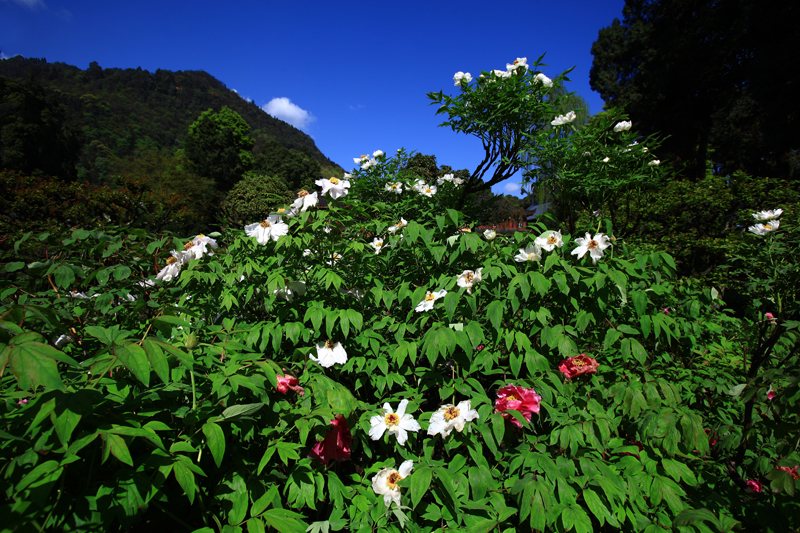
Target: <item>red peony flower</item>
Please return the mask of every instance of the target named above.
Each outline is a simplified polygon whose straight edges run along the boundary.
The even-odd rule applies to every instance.
[[[763,484],[759,481],[752,479],[746,480],[746,489],[750,492],[761,493],[763,489]]]
[[[777,396],[776,392],[770,387],[766,395],[767,399],[771,401],[772,400]]]
[[[520,412],[527,421],[531,421],[531,413],[539,413],[541,397],[536,393],[534,389],[528,389],[514,385],[508,385],[497,390],[497,398],[495,402],[495,412],[499,412],[514,425],[521,428],[521,423],[507,411],[512,410],[516,410]]]
[[[333,428],[329,430],[324,439],[313,446],[310,452],[310,457],[320,460],[323,464],[327,465],[332,461],[338,461],[349,460],[351,455],[352,437],[346,420],[343,415],[339,414],[331,422]]]
[[[295,392],[300,395],[304,395],[304,387],[299,386],[299,382],[297,378],[293,376],[289,375],[277,375],[277,391],[285,395],[291,390]]]
[[[580,375],[592,373],[596,373],[598,366],[598,362],[585,354],[582,354],[575,356],[564,359],[559,365],[558,368],[568,380]]]
[[[795,480],[800,479],[800,475],[798,472],[798,468],[800,465],[797,465],[793,467],[783,466],[777,466],[776,469],[783,471],[787,473]]]

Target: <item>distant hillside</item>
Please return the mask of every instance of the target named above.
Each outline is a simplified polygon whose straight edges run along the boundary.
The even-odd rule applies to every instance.
[[[154,73],[139,69],[102,68],[93,62],[86,71],[61,63],[49,63],[45,60],[14,57],[0,62],[0,77],[38,86],[57,92],[69,115],[70,121],[84,133],[84,145],[97,139],[120,155],[139,145],[152,143],[159,147],[172,148],[180,146],[191,123],[206,109],[218,109],[226,105],[239,113],[257,133],[254,138],[261,137],[261,143],[272,141],[283,147],[302,151],[323,166],[339,167],[320,152],[310,137],[292,126],[267,114],[254,103],[246,101],[215,78],[203,71],[176,71],[158,70]]]
[[[185,150],[189,128],[204,111],[228,108],[239,114],[249,127],[245,170],[272,183],[290,196],[320,177],[342,173],[342,169],[322,154],[310,137],[294,127],[265,113],[256,104],[248,102],[206,72],[159,70],[153,73],[140,69],[103,69],[94,62],[85,70],[64,64],[17,57],[0,61],[0,233],[54,222],[71,226],[110,223],[189,232],[227,221],[220,210],[231,183],[220,181]],[[225,153],[211,149],[208,154]]]

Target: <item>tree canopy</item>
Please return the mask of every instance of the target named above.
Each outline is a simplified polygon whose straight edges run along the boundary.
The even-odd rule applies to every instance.
[[[800,86],[800,70],[794,57],[800,37],[796,22],[800,14],[800,5],[790,2],[679,0],[626,0],[622,17],[600,31],[592,50],[594,61],[590,74],[590,86],[602,95],[607,105],[621,108],[629,114],[637,128],[645,134],[662,133],[667,136],[663,148],[664,155],[695,179],[703,177],[708,158],[724,173],[743,170],[752,174],[797,176],[799,170],[800,130],[796,127],[800,114],[795,102]]]

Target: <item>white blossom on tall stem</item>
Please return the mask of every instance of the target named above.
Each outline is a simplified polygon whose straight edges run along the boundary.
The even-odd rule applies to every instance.
[[[458,276],[457,281],[457,285],[460,287],[466,288],[468,294],[471,294],[472,289],[475,283],[482,281],[482,268],[479,268],[477,271],[465,270]]]
[[[427,197],[431,197],[437,193],[437,187],[434,185],[430,185],[426,183],[421,186],[418,191],[422,195]]]
[[[541,73],[537,73],[534,77],[534,81],[541,84],[545,87],[549,88],[553,86],[553,81],[548,77],[542,73],[540,72]]]
[[[304,189],[301,189],[297,194],[297,199],[294,200],[292,204],[292,208],[294,212],[305,212],[308,208],[316,206],[318,203],[318,193],[316,192],[310,193]]]
[[[534,240],[536,245],[549,252],[554,250],[554,248],[563,246],[562,236],[560,231],[548,230]]]
[[[323,367],[327,368],[332,366],[335,364],[344,364],[347,360],[347,354],[340,342],[334,343],[330,340],[328,340],[323,343],[316,344],[317,356],[309,355],[309,358],[313,361],[318,363]]]
[[[454,86],[461,86],[463,82],[467,84],[471,82],[473,76],[468,72],[457,71],[453,76]]]
[[[373,248],[376,255],[380,253],[385,245],[384,240],[380,238],[377,237],[373,239],[372,243],[370,243]]]
[[[391,233],[395,233],[403,228],[408,225],[408,223],[405,219],[401,217],[400,221],[394,225],[390,226],[387,230]]]
[[[403,192],[402,183],[400,182],[390,182],[386,184],[385,189],[386,191],[395,193],[396,194],[400,194]]]
[[[217,249],[218,245],[215,239],[201,234],[186,243],[184,246],[184,250],[188,257],[192,259],[201,259],[206,254],[213,255],[212,251],[208,250],[208,248]]]
[[[179,252],[172,250],[169,258],[167,259],[166,264],[159,272],[156,277],[156,279],[167,282],[171,281],[179,276],[182,267],[188,260],[188,255],[184,252]]]
[[[559,126],[571,123],[576,119],[576,114],[574,111],[570,111],[563,115],[557,115],[551,123],[551,125],[555,126]]]
[[[598,260],[604,256],[604,250],[611,246],[610,240],[608,236],[598,232],[593,238],[588,231],[583,238],[576,238],[575,243],[579,245],[570,254],[575,255],[581,260],[588,251],[594,265]]]
[[[400,464],[399,469],[389,468],[382,468],[372,479],[372,487],[375,493],[383,496],[386,507],[389,507],[393,501],[399,507],[401,503],[401,489],[398,484],[399,481],[409,476],[413,468],[413,461],[407,460]]]
[[[446,438],[454,429],[459,432],[463,432],[466,422],[472,421],[479,418],[478,412],[471,408],[471,404],[470,400],[465,400],[455,405],[449,404],[443,405],[431,416],[427,434],[432,436],[439,434]]]
[[[530,245],[523,249],[519,249],[519,251],[513,259],[517,262],[532,262],[541,260],[541,248],[535,244]]]
[[[274,242],[288,233],[288,225],[282,222],[280,216],[274,215],[270,215],[268,218],[258,223],[247,225],[244,228],[247,235],[255,238],[259,244],[266,244],[271,238]]]
[[[632,126],[632,122],[630,121],[620,121],[613,128],[614,132],[620,132],[630,130]]]
[[[748,231],[757,235],[762,236],[778,229],[780,225],[780,220],[771,220],[764,223],[758,223],[748,228]]]
[[[323,196],[328,192],[333,200],[337,199],[348,194],[348,190],[350,187],[350,181],[346,178],[350,176],[346,173],[344,178],[340,179],[340,178],[333,177],[326,179],[320,179],[315,181],[315,184],[322,188],[321,193]]]
[[[428,290],[423,300],[416,306],[415,311],[418,312],[423,312],[428,311],[432,309],[435,301],[443,297],[448,293],[445,289],[434,292]]]
[[[383,406],[384,415],[376,415],[371,417],[369,435],[372,440],[377,440],[381,439],[384,433],[388,431],[390,435],[395,434],[398,444],[404,445],[408,438],[408,432],[417,432],[420,428],[420,424],[409,414],[405,412],[409,402],[406,398],[399,403],[396,413],[387,401]]]
[[[508,72],[513,72],[519,70],[517,69],[527,70],[528,66],[526,57],[522,57],[520,58],[516,58],[513,63],[505,65]]]
[[[757,221],[766,221],[776,219],[782,215],[783,210],[779,208],[774,210],[766,210],[757,212],[752,214],[753,218]]]

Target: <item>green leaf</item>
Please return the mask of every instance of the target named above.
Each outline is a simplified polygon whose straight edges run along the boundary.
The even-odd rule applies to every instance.
[[[486,310],[486,314],[491,324],[497,333],[499,333],[502,322],[504,309],[504,303],[500,300],[494,300],[487,306]]]
[[[227,420],[238,417],[252,415],[261,409],[266,404],[262,403],[253,403],[249,404],[241,404],[230,406],[223,411],[221,415],[221,421]]]
[[[179,459],[173,463],[173,473],[176,480],[183,490],[189,500],[190,503],[193,503],[196,490],[196,483],[194,475],[191,469],[186,463],[186,459]]]
[[[81,418],[81,415],[74,412],[69,409],[65,409],[52,416],[56,433],[63,446],[68,447],[70,439]]]
[[[217,467],[220,467],[225,451],[225,446],[226,442],[224,433],[221,427],[217,424],[213,422],[208,422],[202,426],[202,430],[206,438],[206,441],[215,463],[216,463]]]
[[[72,267],[68,265],[59,265],[53,273],[55,280],[56,285],[60,288],[64,289],[68,289],[72,285],[75,280],[75,274]]]
[[[303,516],[290,510],[274,508],[266,511],[260,516],[267,525],[282,533],[305,533],[307,525],[303,520]]]
[[[151,367],[158,377],[164,384],[168,384],[170,380],[170,376],[168,360],[160,346],[148,339],[144,339],[142,346],[146,354]]]
[[[135,377],[146,386],[149,386],[150,374],[150,364],[147,355],[142,347],[136,344],[132,344],[119,345],[115,346],[114,351],[115,354],[126,368],[128,368]]]
[[[582,493],[587,506],[592,513],[598,520],[602,526],[611,516],[609,511],[595,491],[591,489],[587,488]]]
[[[55,358],[52,357],[53,353],[59,351],[47,345],[36,342],[26,342],[19,345],[12,344],[6,348],[10,350],[7,356],[10,361],[11,370],[18,382],[21,389],[33,390],[40,386],[47,390],[64,390],[64,385],[61,379]]]
[[[101,434],[107,451],[121,462],[129,466],[133,467],[133,461],[126,443],[123,437],[109,432],[102,432]]]
[[[25,266],[25,262],[18,261],[16,262],[10,262],[5,264],[4,267],[5,272],[10,273],[10,272],[14,272],[23,269]]]
[[[412,508],[415,508],[426,494],[430,485],[432,477],[432,469],[429,467],[422,467],[416,469],[410,477],[410,492],[412,504]]]

